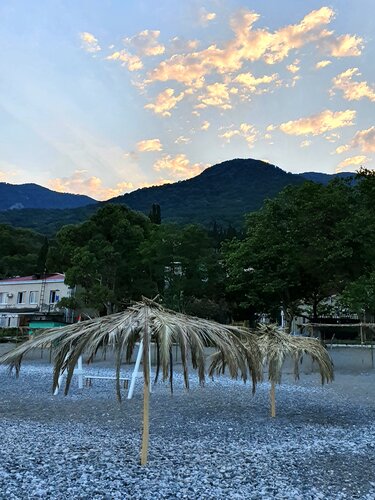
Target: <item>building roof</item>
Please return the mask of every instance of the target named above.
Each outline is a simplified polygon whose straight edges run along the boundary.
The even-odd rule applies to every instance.
[[[64,282],[65,275],[61,273],[53,273],[45,275],[38,274],[27,276],[22,276],[24,277],[19,276],[8,278],[0,280],[0,285],[13,284],[41,283],[44,279],[48,282]]]

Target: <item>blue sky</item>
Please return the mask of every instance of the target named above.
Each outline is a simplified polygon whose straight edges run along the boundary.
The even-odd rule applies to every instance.
[[[263,159],[291,172],[316,171],[353,171],[362,165],[372,168],[375,148],[374,103],[374,0],[319,1],[281,0],[257,1],[215,0],[203,2],[194,1],[108,0],[2,0],[0,7],[2,54],[0,60],[0,180],[13,183],[35,182],[56,190],[80,193],[104,199],[145,186],[177,181],[194,176],[210,165],[235,157]]]

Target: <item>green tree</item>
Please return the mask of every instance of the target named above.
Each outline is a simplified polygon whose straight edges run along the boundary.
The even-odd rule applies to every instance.
[[[163,296],[165,305],[171,308],[179,310],[186,310],[187,305],[196,299],[206,298],[212,300],[218,300],[224,297],[224,270],[220,263],[220,255],[215,249],[215,245],[205,229],[199,226],[191,225],[183,227],[162,224],[164,225],[153,227],[149,238],[143,242],[141,253],[144,266],[148,269],[150,279],[156,286],[159,294]]]
[[[247,237],[242,241],[235,241],[225,246],[224,251],[228,273],[228,294],[239,306],[262,312],[271,312],[275,316],[277,311],[282,307],[289,322],[297,312],[301,303],[311,306],[311,316],[316,319],[321,302],[331,294],[340,292],[357,272],[355,262],[358,248],[354,222],[352,216],[356,202],[353,189],[344,182],[334,182],[326,186],[309,182],[300,186],[287,188],[274,199],[266,202],[261,210],[247,216]]]
[[[49,266],[58,266],[65,271],[66,283],[73,287],[80,286],[80,298],[88,306],[98,309],[101,314],[108,314],[123,308],[130,300],[139,299],[142,294],[152,294],[155,290],[139,257],[139,250],[141,245],[148,236],[151,224],[147,217],[132,211],[121,205],[112,205],[108,204],[102,208],[85,223],[75,226],[64,226],[57,235],[54,245],[49,254]]]
[[[27,275],[34,274],[37,269],[38,256],[41,250],[43,242],[43,236],[36,233],[30,230],[24,229],[17,229],[4,224],[0,224],[0,238],[1,244],[0,267],[0,278],[6,278],[18,275]]]
[[[38,273],[42,273],[46,272],[46,266],[49,248],[49,242],[47,237],[45,237],[42,245],[39,252],[35,272]]]
[[[161,212],[160,205],[158,204],[153,204],[151,210],[149,214],[149,218],[152,223],[157,224],[161,224]]]
[[[373,271],[368,274],[360,276],[358,279],[348,284],[343,293],[341,299],[342,304],[347,307],[352,311],[357,313],[362,320],[364,313],[375,317],[375,271]]]
[[[362,318],[364,313],[371,316],[375,316],[375,202],[375,171],[362,168],[358,172],[356,177],[357,183],[355,187],[356,201],[356,209],[353,213],[353,217],[356,230],[356,242],[358,250],[358,255],[355,263],[357,267],[357,278],[347,284],[341,298],[342,304],[358,314]]]

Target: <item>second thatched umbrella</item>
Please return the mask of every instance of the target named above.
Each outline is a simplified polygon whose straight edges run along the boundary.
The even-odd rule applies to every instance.
[[[232,377],[236,377],[238,373],[245,382],[250,375],[254,386],[261,377],[261,354],[255,338],[246,330],[180,314],[163,308],[152,300],[145,299],[123,312],[100,318],[50,330],[18,347],[0,358],[0,363],[7,364],[18,373],[24,355],[36,348],[52,346],[54,354],[53,392],[58,386],[59,377],[62,373],[67,372],[65,391],[67,395],[78,358],[84,353],[89,359],[93,357],[99,348],[107,346],[112,347],[116,354],[117,395],[120,400],[120,367],[123,360],[130,360],[136,342],[142,342],[144,387],[143,432],[142,438],[141,465],[146,464],[148,451],[150,375],[148,362],[151,342],[155,342],[157,349],[157,375],[161,367],[164,380],[169,378],[171,386],[173,381],[172,345],[177,343],[180,348],[185,387],[189,388],[188,366],[189,352],[193,368],[198,370],[199,381],[203,384],[205,377],[205,348],[213,346],[217,348]]]
[[[333,369],[333,365],[327,351],[318,339],[293,336],[284,332],[276,325],[260,325],[256,331],[258,344],[262,354],[264,362],[268,367],[268,378],[271,383],[271,390],[270,394],[271,404],[271,416],[275,417],[276,413],[275,404],[275,385],[281,383],[282,369],[286,357],[290,357],[294,362],[294,373],[295,379],[299,379],[299,365],[303,355],[309,355],[317,364],[320,374],[322,384],[333,381],[334,376]]]

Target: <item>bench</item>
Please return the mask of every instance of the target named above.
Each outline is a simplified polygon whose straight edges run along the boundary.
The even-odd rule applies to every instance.
[[[85,375],[84,374],[85,384],[88,388],[92,386],[92,381],[93,379],[112,380],[117,380],[117,377],[107,376],[86,375]],[[119,380],[124,382],[123,387],[128,390],[129,378],[121,377],[120,378],[119,376]]]

